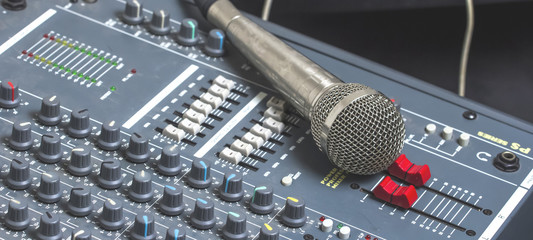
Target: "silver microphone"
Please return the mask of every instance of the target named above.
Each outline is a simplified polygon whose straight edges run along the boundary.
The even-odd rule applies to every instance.
[[[344,83],[334,76],[259,26],[243,15],[227,0],[196,0],[197,5],[210,22],[226,32],[227,36],[236,47],[273,85],[296,108],[298,112],[311,121],[311,127],[314,140],[319,147],[328,157],[330,161],[340,168],[354,174],[367,175],[382,171],[388,168],[400,154],[405,136],[405,129],[402,117],[389,98],[369,87],[354,83]]]

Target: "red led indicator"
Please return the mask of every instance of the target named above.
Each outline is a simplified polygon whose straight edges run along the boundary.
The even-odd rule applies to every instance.
[[[10,82],[8,82],[9,86],[11,87],[12,95],[12,102],[14,102],[15,94],[15,90],[13,84]]]
[[[33,53],[30,52],[28,55],[29,57],[33,57]]]
[[[368,234],[365,238],[365,239],[370,240],[371,238],[370,234],[369,236]]]
[[[133,74],[137,73],[136,69],[132,69],[131,72]]]
[[[322,216],[318,219],[322,222],[326,219],[324,218],[326,217]]]
[[[396,99],[390,99],[392,103],[393,102],[394,104],[395,100]]]
[[[26,55],[27,53],[26,49],[25,51],[24,49],[22,52],[23,55]]]
[[[54,36],[50,36],[49,40],[50,39],[51,40],[55,40],[55,37]]]
[[[50,36],[48,34],[44,34],[43,37],[44,38],[48,38]]]

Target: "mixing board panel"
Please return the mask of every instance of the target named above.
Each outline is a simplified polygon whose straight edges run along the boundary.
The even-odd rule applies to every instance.
[[[367,176],[355,176],[333,166],[315,145],[308,122],[296,113],[224,37],[223,33],[212,28],[189,1],[145,1],[139,25],[133,17],[126,24],[122,16],[127,2],[120,0],[82,1],[29,1],[23,11],[0,11],[0,135],[2,140],[0,150],[1,180],[0,189],[1,239],[222,239],[274,239],[277,231],[280,239],[346,239],[373,240],[396,239],[523,239],[532,232],[526,225],[531,203],[530,189],[533,184],[533,127],[529,125],[401,74],[268,23],[259,23],[345,82],[358,82],[376,89],[395,100],[406,124],[405,157],[417,166],[428,165],[432,175],[424,185],[415,187],[388,172]],[[387,203],[374,192],[392,187],[396,192]],[[417,173],[424,175],[425,167]]]

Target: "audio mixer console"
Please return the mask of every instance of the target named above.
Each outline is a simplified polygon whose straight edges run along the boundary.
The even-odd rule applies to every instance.
[[[533,208],[530,189],[533,185],[533,126],[410,77],[277,26],[250,18],[344,81],[364,84],[380,91],[392,99],[403,116],[406,128],[403,153],[387,171],[369,176],[355,176],[335,167],[316,146],[308,123],[283,99],[225,37],[224,32],[213,28],[190,1],[146,1],[142,6],[136,1],[110,0],[64,0],[30,1],[8,0],[0,10],[0,165],[0,239],[344,239],[374,240],[395,239],[528,239],[532,232],[528,224]]]

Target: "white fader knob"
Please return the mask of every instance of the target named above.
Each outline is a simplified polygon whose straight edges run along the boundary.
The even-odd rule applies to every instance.
[[[459,145],[464,147],[468,145],[470,140],[470,135],[466,133],[462,133],[459,137],[458,142]]]
[[[441,137],[445,140],[450,140],[452,138],[453,134],[453,128],[452,128],[448,126],[447,126],[442,130]]]
[[[348,239],[350,236],[350,231],[351,231],[349,227],[348,226],[345,226],[341,227],[338,234],[340,239]]]
[[[320,227],[320,229],[324,232],[328,232],[332,231],[333,227],[333,221],[330,219],[325,219],[322,223]]]

